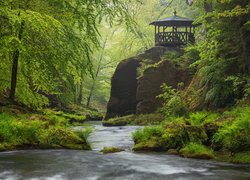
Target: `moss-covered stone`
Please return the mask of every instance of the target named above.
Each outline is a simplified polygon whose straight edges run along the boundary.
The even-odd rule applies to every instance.
[[[152,114],[148,114],[134,115],[129,115],[121,117],[114,118],[106,120],[103,120],[102,122],[104,126],[117,126],[134,125],[154,125],[159,124],[164,121],[165,117],[162,114],[156,113]]]
[[[105,147],[99,152],[103,152],[101,153],[105,154],[111,153],[115,153],[119,152],[124,151],[124,149],[117,147]]]
[[[90,149],[90,148],[86,140],[80,138],[77,134],[72,131],[68,129],[58,127],[54,127],[47,130],[42,134],[40,138],[41,140],[39,144],[40,147],[47,148],[51,147],[55,148],[59,148],[78,149]]]
[[[154,140],[150,140],[145,142],[141,142],[139,143],[134,145],[133,150],[136,151],[164,151],[164,146],[161,146],[163,145],[159,142]]]

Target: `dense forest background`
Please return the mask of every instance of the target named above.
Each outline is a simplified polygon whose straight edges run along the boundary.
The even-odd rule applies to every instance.
[[[198,0],[194,1],[176,0],[171,1],[147,0],[116,0],[94,1],[84,0],[58,1],[2,0],[0,4],[0,47],[0,78],[0,91],[1,95],[20,102],[32,108],[39,108],[49,105],[49,98],[57,105],[80,104],[101,109],[104,109],[110,95],[110,79],[117,65],[121,60],[140,53],[154,45],[153,27],[149,26],[149,22],[172,15],[173,11],[177,10],[178,15],[195,19],[197,23],[203,24],[197,32],[197,44],[187,48],[187,56],[192,62],[191,67],[202,73],[202,83],[207,87],[205,100],[207,105],[219,107],[235,104],[237,100],[247,96],[249,92],[249,14],[250,6],[248,0],[226,0],[214,1],[210,0],[202,1]]]

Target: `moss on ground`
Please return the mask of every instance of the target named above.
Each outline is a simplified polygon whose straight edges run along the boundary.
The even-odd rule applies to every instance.
[[[101,153],[105,154],[111,153],[115,153],[119,152],[124,151],[124,149],[117,147],[105,147],[99,152],[103,152]]]
[[[152,125],[159,124],[165,120],[165,118],[162,114],[156,113],[152,114],[148,114],[134,115],[129,115],[121,117],[114,118],[106,120],[103,120],[102,122],[104,126],[117,126],[134,125]]]

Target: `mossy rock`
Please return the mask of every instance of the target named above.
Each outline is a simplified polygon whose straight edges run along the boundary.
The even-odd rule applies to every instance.
[[[54,127],[47,130],[43,133],[42,137],[39,138],[41,139],[40,146],[43,148],[50,148],[50,147],[55,148],[59,148],[78,149],[83,149],[88,150],[90,149],[89,145],[86,140],[84,140],[77,136],[77,134],[76,134],[69,129],[57,127]]]
[[[124,151],[124,149],[117,147],[105,147],[99,152],[103,152],[101,153],[105,154],[111,153],[115,153],[119,152]]]
[[[159,124],[165,120],[165,118],[162,114],[156,113],[152,113],[154,114],[146,114],[134,115],[130,115],[119,117],[114,118],[102,121],[104,126],[117,126],[134,125],[155,125]]]
[[[134,145],[133,150],[136,151],[164,151],[165,149],[165,147],[160,143],[156,141],[148,141],[146,142],[141,142],[137,144]]]
[[[179,153],[178,150],[174,149],[169,149],[167,152],[167,154],[176,155],[180,154]]]

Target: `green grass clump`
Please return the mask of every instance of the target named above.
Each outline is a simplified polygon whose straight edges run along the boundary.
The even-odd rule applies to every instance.
[[[183,148],[179,151],[182,156],[192,158],[206,159],[210,159],[214,158],[214,154],[213,150],[203,145],[195,143],[190,143],[188,144]]]
[[[3,113],[0,113],[0,150],[22,149],[31,148],[58,148],[81,149],[91,149],[87,141],[87,136],[90,132],[88,129],[87,132],[74,132],[67,126],[63,125],[59,123],[51,124],[50,120],[45,120],[21,119],[24,117],[29,117],[27,116],[19,117]]]
[[[134,151],[161,151],[164,147],[164,145],[162,143],[162,136],[164,132],[162,127],[160,126],[149,126],[142,129],[139,129],[137,130],[132,134],[135,144],[133,148]]]
[[[124,151],[124,149],[117,147],[105,147],[99,152],[103,152],[101,153],[105,154],[111,153],[115,153],[119,152]]]
[[[142,129],[139,129],[133,133],[132,134],[133,138],[135,142],[135,143],[140,142],[145,142],[150,139],[154,137],[161,137],[163,133],[163,130],[161,126],[149,126]]]

